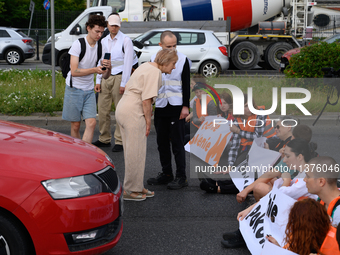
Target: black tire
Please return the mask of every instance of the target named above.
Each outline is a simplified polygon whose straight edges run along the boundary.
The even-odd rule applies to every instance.
[[[68,53],[68,51],[64,51],[60,56],[58,60],[58,64],[61,68],[62,64],[62,59],[66,57]]]
[[[3,255],[11,254],[22,255],[29,255],[33,253],[30,250],[29,245],[30,241],[29,241],[27,236],[24,231],[22,231],[20,227],[13,221],[0,215],[0,254]]]
[[[281,57],[285,54],[284,53],[294,48],[293,47],[293,46],[288,43],[284,42],[278,42],[268,46],[265,52],[265,61],[269,66],[275,70],[279,70],[280,68]],[[269,50],[268,48],[269,46]]]
[[[200,67],[200,69],[199,71],[202,76],[207,77],[215,77],[219,75],[221,71],[221,67],[220,66],[217,62],[212,60],[207,60],[209,61],[205,61]]]
[[[12,65],[16,65],[20,64],[24,61],[23,57],[21,53],[18,49],[13,48],[8,50],[7,50],[5,54],[5,59],[8,64]]]
[[[247,70],[252,69],[258,64],[259,60],[259,53],[257,47],[253,43],[249,42],[239,42],[232,50],[232,61],[235,67],[240,70]]]

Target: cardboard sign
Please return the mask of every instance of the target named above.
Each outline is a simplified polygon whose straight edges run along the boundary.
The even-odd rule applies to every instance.
[[[285,234],[285,230],[288,220],[289,213],[292,206],[296,201],[278,190],[277,187],[273,187],[272,191],[269,193],[258,202],[253,209],[243,220],[239,222],[239,227],[245,241],[249,250],[253,254],[261,254],[263,248],[266,240],[265,236],[268,234],[273,236],[281,246],[285,246],[283,242]]]
[[[298,255],[298,254],[283,248],[276,245],[272,243],[267,240],[266,239],[261,255],[274,255],[272,254],[279,255]]]
[[[265,137],[261,137],[254,140],[250,150],[246,159],[241,163],[233,168],[231,172],[229,173],[235,185],[240,192],[244,189],[249,185],[255,181],[255,177],[260,177],[263,173],[268,171],[272,168],[274,164],[281,155],[280,153],[275,151],[263,148],[265,143],[266,139]]]
[[[225,148],[231,137],[232,133],[230,130],[230,126],[227,124],[225,122],[225,118],[214,116],[207,116],[195,135],[189,143],[190,147],[186,146],[186,150],[192,153],[210,165],[214,166],[217,165]],[[224,123],[226,124],[217,124],[219,123]]]

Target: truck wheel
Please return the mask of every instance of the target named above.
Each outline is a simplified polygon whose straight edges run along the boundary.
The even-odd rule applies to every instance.
[[[12,254],[25,255],[33,254],[29,251],[29,242],[27,237],[23,231],[18,227],[16,223],[0,215],[0,254],[8,255]]]
[[[203,63],[200,68],[200,73],[205,77],[215,77],[219,75],[221,71],[221,69],[219,65],[216,61],[208,60]]]
[[[281,57],[285,54],[284,53],[294,48],[288,43],[284,42],[278,42],[268,46],[265,52],[265,62],[272,68],[276,70],[279,70],[280,68]],[[269,50],[268,48],[269,46]]]
[[[62,64],[62,60],[67,56],[68,52],[69,51],[64,51],[66,52],[63,52],[60,56],[58,60],[58,64],[61,68]]]
[[[232,50],[232,61],[235,67],[241,70],[248,70],[253,68],[258,64],[259,58],[259,53],[257,47],[253,43],[249,42],[239,42]]]
[[[10,49],[6,51],[5,56],[6,62],[11,65],[16,65],[21,63],[22,61],[23,63],[23,58],[19,50],[15,49]]]

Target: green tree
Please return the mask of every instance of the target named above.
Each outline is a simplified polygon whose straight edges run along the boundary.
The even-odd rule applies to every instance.
[[[28,26],[25,24],[29,24],[31,13],[29,9],[30,0],[0,0],[0,25],[5,26],[17,27],[22,28]],[[83,11],[86,7],[86,0],[58,0],[54,1],[55,5],[55,11],[76,11],[74,10]],[[33,0],[35,3],[35,10],[44,10],[43,5],[44,0]]]
[[[290,64],[284,72],[288,78],[321,78],[324,74],[321,70],[321,68],[328,67],[332,67],[336,69],[340,68],[340,43],[336,42],[332,43],[320,42],[322,43],[313,44],[312,46],[304,47],[301,49],[300,53],[293,55],[290,60]]]

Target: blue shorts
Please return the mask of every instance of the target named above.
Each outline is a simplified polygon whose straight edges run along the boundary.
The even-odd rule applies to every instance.
[[[96,103],[95,94],[93,90],[85,91],[66,85],[65,90],[63,107],[62,118],[63,119],[68,121],[77,122],[81,121],[81,119],[96,118]]]

